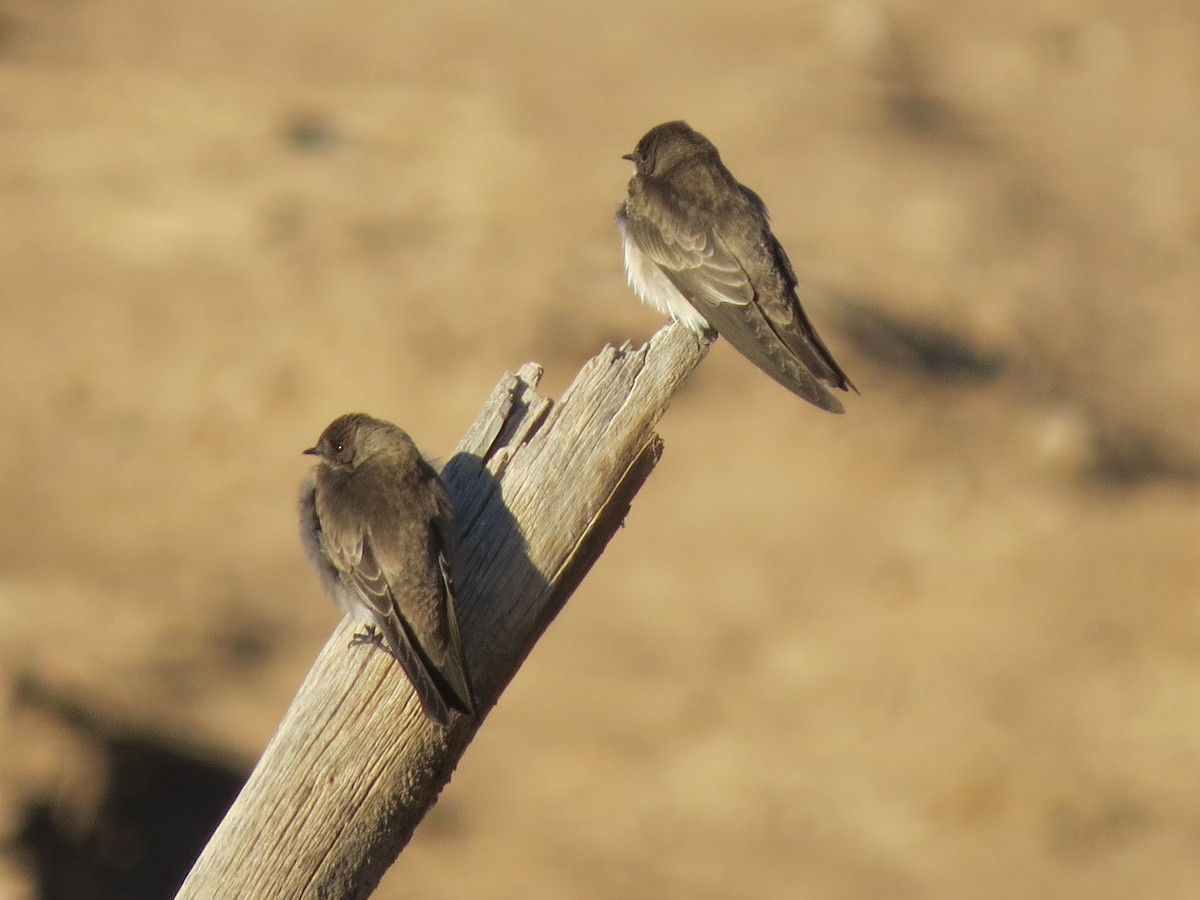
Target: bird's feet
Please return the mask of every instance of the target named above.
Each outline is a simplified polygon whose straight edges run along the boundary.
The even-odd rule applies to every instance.
[[[364,628],[364,632],[353,634],[348,646],[352,647],[365,644],[380,647],[384,647],[384,640],[383,636],[374,625],[367,624]]]

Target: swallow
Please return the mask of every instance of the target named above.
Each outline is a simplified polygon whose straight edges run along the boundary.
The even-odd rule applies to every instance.
[[[841,414],[844,405],[829,389],[858,392],[821,339],[799,302],[796,276],[791,263],[771,229],[767,207],[758,195],[737,181],[723,163],[715,145],[683,121],[671,121],[649,130],[626,158],[637,167],[617,216],[628,279],[640,299],[701,335],[720,334],[767,375],[802,398],[827,411]]]
[[[476,705],[460,638],[451,567],[456,538],[453,504],[447,488],[404,430],[390,423],[357,412],[339,417],[326,428],[315,446],[302,452],[319,458],[300,490],[301,541],[326,593],[340,608],[366,622],[366,631],[351,642],[381,645],[400,663],[428,718],[447,726],[453,711],[474,716]]]

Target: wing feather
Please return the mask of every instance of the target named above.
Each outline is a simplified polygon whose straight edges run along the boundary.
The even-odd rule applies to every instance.
[[[427,509],[408,511],[424,517],[428,527],[397,534],[379,526],[378,522],[395,521],[394,516],[372,516],[365,509],[352,519],[340,521],[327,510],[321,521],[326,554],[345,586],[371,616],[387,646],[412,683],[428,715],[446,725],[450,709],[473,713],[476,706],[462,653],[449,562],[453,550],[454,528],[452,505],[444,486],[435,478],[437,497]]]
[[[713,329],[777,382],[815,405],[832,412],[844,412],[843,404],[825,387],[853,388],[809,321],[796,296],[797,278],[786,254],[767,226],[766,208],[756,194],[742,186],[743,215],[698,215],[696,210],[682,209],[663,192],[636,205],[636,214],[626,209],[625,225],[640,250],[649,257],[681,295],[706,319]],[[734,223],[722,228],[714,222]]]

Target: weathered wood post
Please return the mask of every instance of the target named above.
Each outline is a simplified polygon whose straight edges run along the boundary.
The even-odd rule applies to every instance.
[[[462,542],[455,562],[462,635],[483,717],[621,524],[631,501],[661,455],[661,442],[653,429],[675,393],[707,352],[707,345],[681,326],[667,325],[642,348],[607,348],[585,365],[557,404],[535,393],[541,369],[531,364],[501,381],[442,473],[455,501]],[[425,718],[400,668],[385,654],[346,647],[359,623],[343,620],[322,650],[255,769],[179,891],[177,898],[364,898],[372,892],[450,776],[481,721],[459,717],[445,730]]]

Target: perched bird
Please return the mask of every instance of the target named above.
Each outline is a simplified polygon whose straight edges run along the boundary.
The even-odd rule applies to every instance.
[[[366,633],[356,635],[354,643],[381,644],[394,656],[411,682],[426,714],[441,724],[449,724],[451,710],[474,715],[475,702],[461,646],[450,565],[456,538],[452,501],[446,487],[404,430],[392,424],[357,412],[336,418],[323,432],[316,446],[302,452],[319,457],[311,476],[302,484],[300,500],[301,536],[307,554],[327,593],[344,611],[367,620]]]
[[[757,194],[737,181],[722,162],[716,146],[684,122],[676,120],[656,126],[640,139],[634,152],[624,156],[637,167],[617,216],[629,282],[643,301],[701,334],[715,331],[772,378],[802,398],[830,412],[844,412],[842,404],[827,388],[858,391],[836,362],[810,322],[796,297],[797,279],[789,259],[771,231],[767,208]]]

